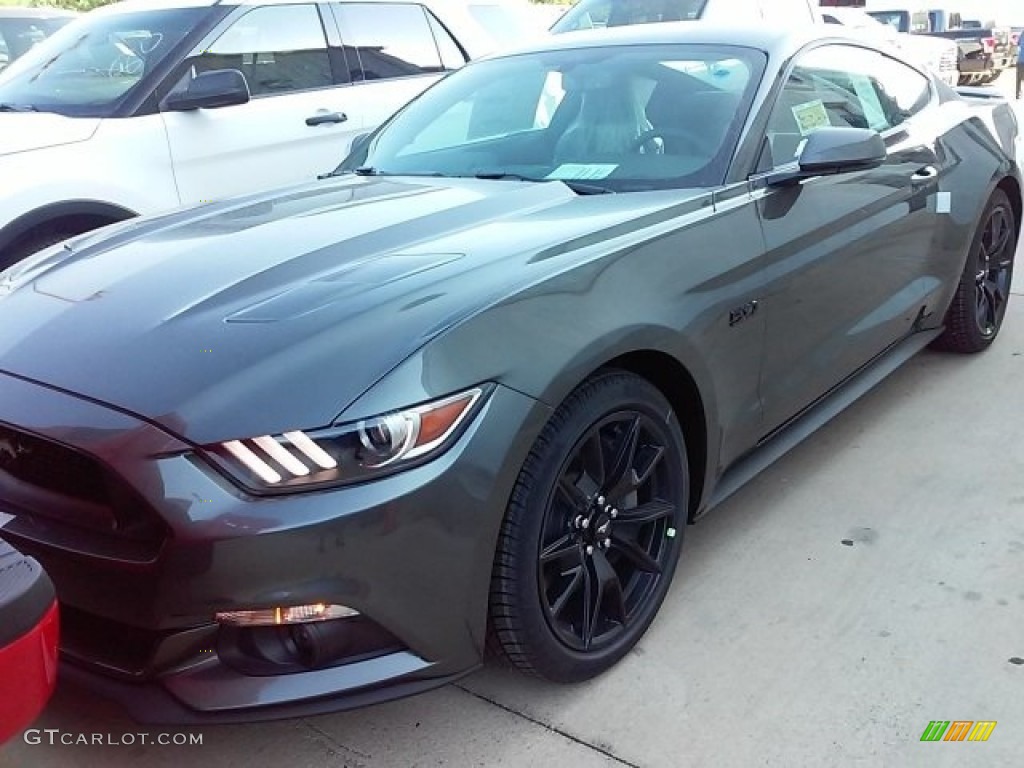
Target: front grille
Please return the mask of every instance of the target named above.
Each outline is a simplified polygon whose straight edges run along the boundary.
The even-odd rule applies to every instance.
[[[58,443],[0,424],[0,504],[16,514],[46,519],[67,526],[112,536],[154,542],[162,538],[164,526],[137,493],[100,462],[88,455]]]
[[[0,425],[0,470],[30,485],[76,498],[94,504],[104,504],[107,499],[106,483],[101,467],[88,457],[59,445]]]

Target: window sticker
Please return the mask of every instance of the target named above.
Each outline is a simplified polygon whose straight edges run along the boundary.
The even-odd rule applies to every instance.
[[[869,127],[874,130],[881,132],[887,129],[889,125],[876,90],[869,76],[862,74],[856,74],[850,73],[850,79],[862,108]]]
[[[548,175],[546,179],[561,179],[582,180],[605,179],[618,168],[618,164],[578,164],[570,163],[561,165]]]
[[[817,129],[823,127],[828,127],[830,123],[827,111],[821,99],[812,101],[794,106],[791,109],[799,127],[800,133],[805,136]]]

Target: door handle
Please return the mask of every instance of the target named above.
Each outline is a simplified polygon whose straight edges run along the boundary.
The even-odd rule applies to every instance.
[[[348,118],[346,114],[339,112],[321,112],[306,118],[305,122],[307,126],[317,126],[325,124],[336,124],[346,122]]]
[[[911,177],[912,182],[917,183],[922,183],[933,179],[938,176],[938,170],[932,166],[925,166],[914,173]]]

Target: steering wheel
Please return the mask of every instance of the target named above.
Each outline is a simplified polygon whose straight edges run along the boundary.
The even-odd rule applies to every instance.
[[[639,153],[644,146],[655,139],[661,139],[662,143],[662,152],[664,147],[664,139],[663,132],[659,129],[649,129],[644,131],[630,143],[629,151]]]
[[[695,154],[705,154],[708,142],[706,137],[697,134],[689,130],[681,128],[666,129],[660,128],[654,128],[643,132],[633,140],[630,146],[630,151],[638,153],[646,143],[656,138],[662,139],[663,145],[669,138],[681,140],[689,148],[695,150]]]

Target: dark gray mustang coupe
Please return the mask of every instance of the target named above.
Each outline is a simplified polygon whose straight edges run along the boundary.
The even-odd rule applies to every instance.
[[[120,224],[49,249],[0,275],[0,532],[49,571],[61,602],[63,679],[85,681],[150,720],[243,720],[345,708],[417,692],[456,678],[479,665],[488,641],[517,666],[555,681],[579,681],[607,670],[633,646],[654,618],[671,582],[686,526],[928,344],[963,353],[983,351],[998,334],[1006,308],[1021,211],[1021,181],[1014,154],[1017,125],[1004,101],[958,94],[890,53],[813,29],[736,31],[689,22],[559,36],[538,46],[470,64],[424,94],[360,144],[336,172],[317,183]]]

